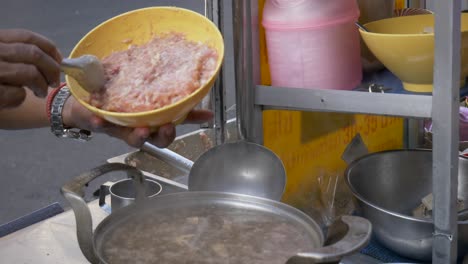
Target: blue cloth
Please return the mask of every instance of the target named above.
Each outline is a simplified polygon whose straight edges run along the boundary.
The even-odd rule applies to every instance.
[[[392,90],[387,92],[389,93],[406,94],[429,95],[432,93],[417,93],[409,91],[404,90],[402,83],[395,75],[388,70],[384,69],[384,70],[372,73],[365,74],[363,77],[362,84],[367,84],[374,83],[382,85],[387,88],[392,88]],[[462,97],[468,95],[468,81],[460,90],[460,96]]]
[[[376,259],[385,263],[422,263],[419,261],[413,260],[405,258],[393,252],[381,245],[378,241],[373,238],[372,238],[369,244],[359,252],[363,254],[364,254]]]
[[[371,257],[384,263],[421,263],[421,262],[403,257],[392,251],[388,249],[377,241],[377,239],[373,236],[371,236],[371,239],[368,245],[360,251],[360,253]],[[359,212],[355,210],[351,215],[358,216],[362,216]]]
[[[59,203],[53,203],[53,204],[35,211],[31,213],[12,221],[7,223],[0,226],[0,237],[2,237],[34,224],[54,216],[63,212],[64,212],[63,208],[61,207]]]

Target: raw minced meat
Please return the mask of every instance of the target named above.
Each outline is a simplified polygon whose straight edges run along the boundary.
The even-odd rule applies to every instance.
[[[103,90],[90,95],[90,103],[94,106],[108,111],[119,112],[139,112],[152,110],[172,104],[184,98],[209,81],[216,68],[218,57],[216,50],[203,43],[187,40],[184,34],[178,33],[170,33],[156,36],[146,44],[139,46],[132,46],[127,50],[113,53],[102,60],[105,71],[106,83]]]

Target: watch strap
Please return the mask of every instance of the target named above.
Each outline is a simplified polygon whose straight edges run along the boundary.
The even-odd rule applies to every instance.
[[[54,135],[61,138],[68,138],[75,139],[81,141],[89,141],[91,138],[91,132],[86,130],[66,127],[63,124],[63,119],[62,115],[64,104],[71,94],[69,88],[65,86],[61,86],[56,92],[55,90],[55,95],[51,98],[50,109],[50,116],[51,130]]]

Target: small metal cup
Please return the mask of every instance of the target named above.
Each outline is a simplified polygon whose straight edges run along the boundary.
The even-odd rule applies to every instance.
[[[108,193],[110,193],[111,199],[111,211],[117,210],[131,204],[135,201],[135,195],[136,191],[133,179],[124,179],[114,183],[108,187]],[[154,197],[159,194],[162,190],[162,186],[157,182],[152,180],[146,179],[146,194],[148,198]],[[105,196],[107,192],[104,190],[105,186],[101,186],[100,201],[99,203],[101,207],[106,206],[105,201]]]

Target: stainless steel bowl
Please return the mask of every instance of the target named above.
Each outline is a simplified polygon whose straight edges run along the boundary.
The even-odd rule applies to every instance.
[[[386,247],[406,257],[430,262],[432,253],[432,241],[433,225],[432,220],[412,217],[412,211],[421,203],[421,199],[432,192],[432,152],[428,150],[396,150],[376,153],[365,156],[355,161],[349,165],[345,173],[347,183],[362,209],[363,216],[372,222],[375,237]],[[458,222],[458,255],[461,257],[468,253],[468,222]],[[459,166],[460,178],[466,178],[465,172],[468,165],[466,159],[460,159]]]

